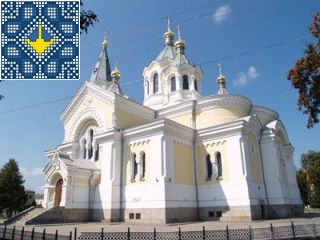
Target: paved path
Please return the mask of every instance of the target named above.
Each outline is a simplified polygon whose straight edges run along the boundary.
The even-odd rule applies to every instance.
[[[230,222],[208,221],[191,222],[185,223],[164,224],[154,225],[143,224],[120,223],[92,222],[88,223],[66,224],[28,225],[24,226],[24,227],[26,231],[34,229],[38,232],[42,232],[45,227],[47,233],[55,233],[56,229],[62,235],[69,235],[70,231],[74,232],[74,229],[77,228],[78,235],[82,232],[100,232],[103,227],[104,232],[126,232],[130,226],[130,231],[141,232],[150,232],[154,230],[155,227],[158,232],[163,232],[178,231],[179,227],[181,228],[181,231],[201,231],[203,226],[204,226],[206,230],[211,230],[226,229],[226,225],[231,229],[235,229],[248,228],[250,224],[251,228],[257,228],[270,227],[271,222],[273,226],[281,226],[290,225],[292,221],[295,225],[302,224],[309,224],[313,222],[320,224],[320,215],[315,215],[308,214],[303,217],[299,218],[282,219],[272,220],[265,220],[242,222]],[[21,229],[23,226],[17,225],[16,226],[17,229]]]

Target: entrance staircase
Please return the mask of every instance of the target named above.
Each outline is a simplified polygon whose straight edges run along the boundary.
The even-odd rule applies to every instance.
[[[12,217],[3,223],[6,225],[14,225],[18,227],[20,227],[24,226],[27,221],[37,216],[42,214],[46,209],[38,207],[35,207],[30,210],[29,209],[17,215]]]
[[[52,207],[54,208],[46,209],[38,214],[31,217],[26,221],[25,220],[25,225],[38,224],[45,224],[60,223],[64,222],[64,207]]]

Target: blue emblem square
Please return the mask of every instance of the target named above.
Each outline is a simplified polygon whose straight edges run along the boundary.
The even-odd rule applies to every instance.
[[[80,17],[80,0],[68,1],[9,1],[1,0],[1,63],[1,80],[65,80],[76,80],[80,78],[79,59],[80,54],[79,50],[80,42],[80,25],[79,21]]]

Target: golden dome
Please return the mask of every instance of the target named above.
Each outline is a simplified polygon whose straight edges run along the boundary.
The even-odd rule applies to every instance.
[[[185,41],[181,40],[183,39],[178,39],[175,43],[175,47],[181,47],[185,48],[186,44]]]
[[[118,80],[121,76],[121,73],[120,72],[117,68],[111,72],[112,79],[113,78],[117,78]]]
[[[169,38],[173,39],[174,37],[174,33],[172,31],[168,30],[168,31],[164,33],[163,38]]]

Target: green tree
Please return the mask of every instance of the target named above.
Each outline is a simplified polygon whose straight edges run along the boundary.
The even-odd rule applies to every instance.
[[[313,15],[313,19],[312,23],[309,28],[312,36],[316,38],[315,44],[311,43],[307,44],[305,51],[305,56],[296,61],[294,68],[289,70],[287,75],[287,79],[291,81],[292,86],[296,89],[298,89],[299,94],[297,102],[300,112],[301,110],[304,114],[308,114],[308,118],[307,127],[311,128],[319,122],[320,106],[320,12]]]
[[[309,151],[309,152],[301,155],[301,161],[302,169],[298,171],[297,177],[298,183],[300,190],[302,201],[306,201],[311,207],[316,208],[320,208],[320,151]]]
[[[296,175],[297,179],[298,186],[300,191],[301,199],[303,203],[304,206],[308,206],[310,204],[309,197],[310,192],[309,189],[307,173],[303,170],[302,169],[298,170]]]
[[[2,168],[0,171],[0,209],[9,208],[10,210],[17,211],[23,209],[24,205],[26,201],[23,176],[21,174],[17,163],[14,159],[10,159]]]
[[[80,27],[81,33],[85,32],[86,34],[88,31],[88,29],[89,27],[94,25],[94,23],[98,21],[98,18],[96,14],[91,10],[86,10],[82,9],[80,13]],[[82,0],[80,2],[81,7],[82,6],[84,5]]]

